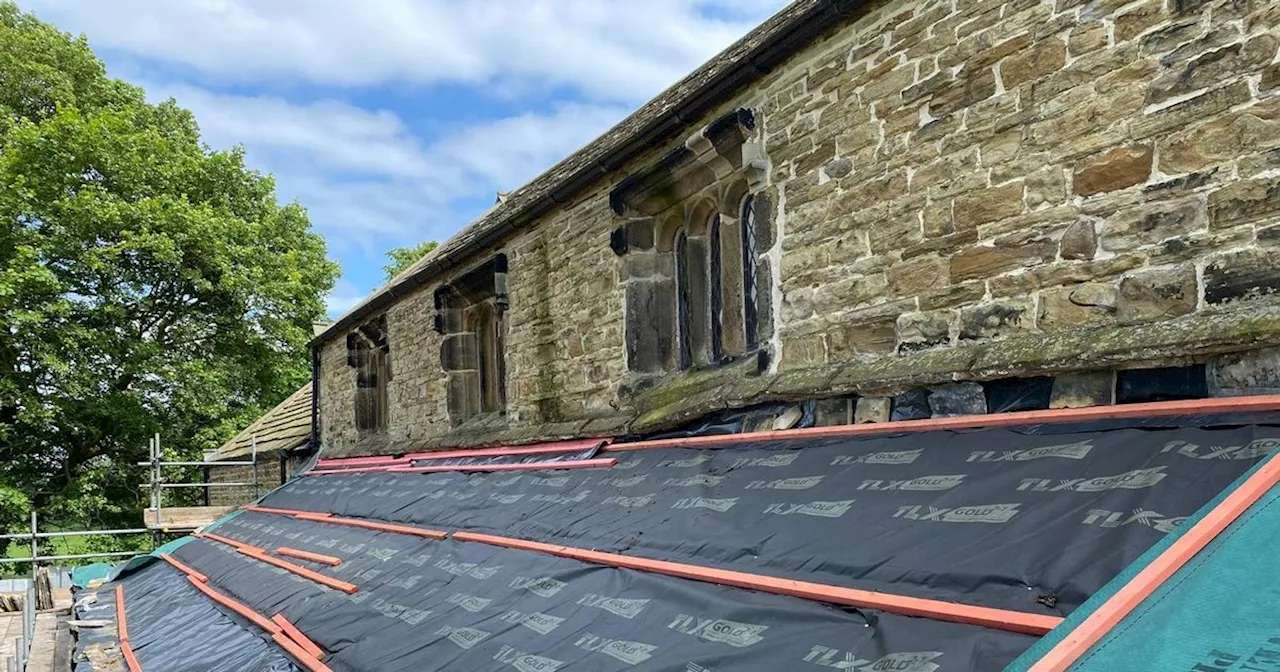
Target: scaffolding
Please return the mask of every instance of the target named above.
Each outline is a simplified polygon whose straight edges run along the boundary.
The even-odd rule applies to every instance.
[[[136,463],[149,468],[150,481],[138,486],[149,491],[151,506],[144,511],[144,522],[153,539],[153,546],[158,546],[161,534],[174,532],[183,533],[192,532],[232,511],[236,507],[209,506],[164,508],[163,503],[163,494],[166,489],[187,488],[204,488],[207,494],[209,488],[226,487],[242,487],[252,488],[254,502],[261,496],[256,435],[251,441],[250,461],[163,461],[160,440],[160,433],[156,433],[149,441],[149,461]],[[179,467],[238,467],[251,467],[251,480],[247,482],[212,482],[204,479],[200,482],[167,482],[164,477],[164,469]]]

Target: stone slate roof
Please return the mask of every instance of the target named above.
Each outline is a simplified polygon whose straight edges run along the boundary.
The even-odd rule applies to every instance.
[[[465,262],[470,255],[497,242],[508,233],[528,223],[618,169],[643,152],[668,141],[742,87],[763,75],[863,4],[864,0],[795,0],[770,19],[600,136],[505,198],[442,245],[348,311],[343,317],[316,336],[314,342],[325,342],[419,286]]]
[[[311,413],[312,385],[309,381],[274,408],[259,418],[208,456],[211,461],[227,460],[246,457],[251,454],[255,437],[259,454],[282,452],[301,446],[309,440],[311,428]]]

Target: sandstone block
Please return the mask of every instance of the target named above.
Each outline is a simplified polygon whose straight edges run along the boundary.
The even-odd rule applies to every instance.
[[[887,397],[859,397],[857,401],[854,418],[854,424],[881,423],[890,421],[892,399]]]
[[[1153,104],[1221,82],[1235,76],[1259,70],[1271,63],[1280,44],[1280,39],[1268,34],[1263,34],[1243,43],[1236,43],[1204,54],[1192,60],[1185,65],[1154,80],[1147,90],[1147,103]]]
[[[815,421],[817,426],[837,426],[850,424],[852,417],[853,398],[845,397],[816,400]]]
[[[1050,409],[1093,407],[1113,404],[1115,397],[1115,373],[1104,372],[1073,374],[1063,374],[1055,377],[1050,404]]]
[[[1035,314],[1033,302],[1029,299],[1004,299],[961,309],[959,339],[964,340],[986,340],[1005,337],[1032,328]]]
[[[1000,64],[1000,74],[1006,89],[1012,89],[1025,82],[1034,80],[1060,70],[1066,63],[1067,45],[1061,40],[1056,38],[1043,40],[1022,51],[1009,56]]]
[[[985,278],[1019,267],[1021,263],[1019,258],[1006,250],[989,246],[974,246],[965,249],[950,258],[950,278],[952,283],[960,283],[966,280]]]
[[[888,269],[888,287],[891,297],[910,297],[945,286],[949,280],[949,261],[935,255],[929,255],[897,263]]]
[[[1208,201],[1210,226],[1215,229],[1238,225],[1280,213],[1280,178],[1262,178],[1235,182],[1211,194]]]
[[[1195,268],[1189,264],[1173,268],[1139,272],[1122,279],[1117,299],[1117,316],[1120,321],[1129,323],[1165,319],[1194,312],[1197,306],[1199,296]]]
[[[1149,144],[1127,147],[1120,147],[1077,163],[1075,168],[1073,184],[1075,193],[1082,196],[1089,196],[1104,192],[1118,190],[1146,182],[1150,174],[1152,166],[1153,149]]]
[[[1115,39],[1117,43],[1124,42],[1132,39],[1148,29],[1157,25],[1165,18],[1164,3],[1160,0],[1155,0],[1143,4],[1130,11],[1115,17]]]
[[[1081,284],[1043,290],[1040,295],[1039,315],[1037,324],[1040,329],[1047,331],[1072,329],[1109,323],[1115,318],[1117,297],[1114,285],[1107,283],[1085,283]]]
[[[957,197],[954,202],[953,215],[958,230],[971,228],[1019,214],[1023,208],[1024,185],[1020,182],[1014,182],[1000,187],[970,192]]]
[[[1059,255],[1062,259],[1073,260],[1091,259],[1096,255],[1097,247],[1097,237],[1093,222],[1082,220],[1073,224],[1066,229],[1059,244]]]
[[[904,314],[898,317],[896,323],[898,350],[901,354],[920,351],[949,344],[951,325],[955,318],[955,311],[945,310]]]
[[[1217,114],[1250,100],[1251,95],[1248,84],[1243,81],[1236,81],[1182,102],[1164,108],[1136,119],[1129,124],[1130,136],[1136,139],[1142,139],[1175,128],[1181,127],[1199,119]]]
[[[1107,221],[1103,228],[1102,247],[1110,251],[1132,250],[1189,233],[1204,226],[1204,219],[1199,202],[1187,202],[1179,204],[1162,204],[1152,207],[1119,211]]]

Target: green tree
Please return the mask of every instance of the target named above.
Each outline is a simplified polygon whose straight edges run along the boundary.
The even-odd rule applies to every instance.
[[[423,257],[437,248],[440,244],[435,241],[426,241],[415,246],[407,247],[399,247],[389,250],[386,254],[391,263],[384,266],[385,278],[388,282],[407,269]]]
[[[161,431],[168,454],[191,459],[223,440],[296,389],[310,375],[306,344],[338,271],[300,204],[279,205],[272,178],[245,168],[242,150],[213,151],[202,144],[195,118],[173,101],[148,105],[141,89],[109,77],[83,37],[73,38],[0,0],[0,488],[14,487],[68,524],[109,525],[137,522],[145,499],[137,486],[145,477],[133,463],[145,459],[147,437]]]

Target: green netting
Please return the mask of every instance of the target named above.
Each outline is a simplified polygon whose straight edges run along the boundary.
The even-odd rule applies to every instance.
[[[1276,552],[1280,539],[1280,490],[1274,488],[1152,595],[1071,668],[1075,672],[1102,672],[1136,670],[1184,670],[1188,672],[1221,672],[1280,671],[1280,581]],[[1007,668],[1005,672],[1020,672],[1028,669],[1081,622],[1269,460],[1264,460],[1185,522],[1076,611],[1068,619]]]

